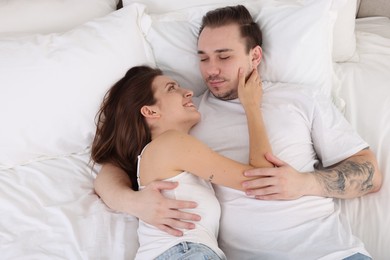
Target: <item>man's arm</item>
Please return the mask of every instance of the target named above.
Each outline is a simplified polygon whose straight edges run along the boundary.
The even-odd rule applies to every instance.
[[[273,168],[268,168],[248,170],[245,174],[247,176],[262,176],[262,178],[242,183],[246,189],[247,194],[263,200],[290,200],[299,198],[306,195],[311,195],[346,199],[359,197],[369,193],[378,191],[382,183],[382,175],[378,168],[377,160],[371,150],[366,149],[359,152],[345,160],[333,166],[327,168],[315,170],[314,172],[302,173],[298,172],[286,163],[280,160],[271,154],[267,154],[266,158],[277,167]]]
[[[95,191],[107,206],[114,210],[126,213],[133,215],[146,222],[172,235],[180,236],[184,233],[177,229],[191,229],[195,228],[195,224],[187,221],[200,221],[200,216],[193,214],[180,211],[182,209],[194,208],[197,206],[196,202],[167,199],[161,194],[161,190],[174,189],[179,183],[173,182],[155,181],[148,185],[141,191],[135,191],[131,189],[131,181],[127,174],[121,169],[111,164],[104,164],[94,183]]]
[[[316,180],[319,184],[320,191],[322,191],[322,195],[327,197],[344,198],[353,198],[362,196],[368,193],[379,191],[382,183],[382,175],[378,168],[378,164],[372,150],[366,149],[359,152],[353,156],[331,167],[316,170],[314,173]]]

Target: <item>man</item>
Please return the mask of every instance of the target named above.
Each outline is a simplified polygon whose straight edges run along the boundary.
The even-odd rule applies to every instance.
[[[380,189],[381,176],[374,156],[365,143],[352,129],[327,99],[316,96],[298,87],[264,83],[262,110],[270,141],[275,155],[267,154],[266,158],[276,167],[247,171],[247,176],[259,176],[263,178],[243,183],[247,194],[222,187],[215,187],[222,209],[219,243],[229,259],[341,259],[353,257],[368,255],[360,241],[353,236],[336,208],[332,198],[354,198]],[[237,72],[240,67],[248,74],[260,64],[262,56],[260,30],[244,6],[238,6],[218,9],[208,13],[203,20],[198,39],[198,49],[201,73],[209,89],[200,100],[199,109],[202,114],[202,120],[191,133],[225,156],[244,162],[248,162],[248,140],[245,114],[237,99]],[[181,235],[179,228],[193,228],[193,224],[186,221],[195,221],[201,217],[186,213],[180,209],[195,207],[191,202],[169,200],[162,197],[159,190],[174,188],[176,184],[157,182],[140,192],[130,191],[131,183],[124,172],[112,165],[104,165],[96,180],[95,189],[109,207],[134,215],[174,235]]]

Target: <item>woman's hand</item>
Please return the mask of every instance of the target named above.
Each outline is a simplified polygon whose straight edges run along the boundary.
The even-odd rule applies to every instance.
[[[239,72],[238,79],[239,77],[238,92],[239,99],[245,109],[251,106],[254,106],[258,108],[259,108],[261,103],[262,95],[262,82],[259,74],[256,68],[254,69],[253,70],[247,81],[245,83],[245,75],[242,68],[240,68],[238,74]]]

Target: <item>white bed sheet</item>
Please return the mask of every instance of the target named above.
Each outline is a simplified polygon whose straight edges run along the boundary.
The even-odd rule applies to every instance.
[[[343,211],[350,220],[354,233],[363,240],[368,250],[375,260],[383,260],[390,259],[390,156],[390,19],[384,17],[368,18],[358,19],[356,24],[357,46],[357,61],[337,64],[337,72],[341,79],[342,86],[339,95],[345,102],[345,116],[369,144],[376,154],[383,177],[383,185],[381,190],[377,193],[351,200],[340,200],[339,203]]]
[[[0,255],[2,259],[133,259],[138,245],[136,234],[137,222],[136,218],[109,210],[93,191],[93,180],[96,173],[89,165],[89,154],[86,150],[83,153],[31,163],[26,165],[0,171]],[[357,62],[341,63],[335,66],[341,78],[342,87],[338,95],[345,100],[345,115],[372,147],[378,158],[384,177],[383,189],[378,193],[351,200],[340,200],[339,205],[350,220],[354,233],[363,240],[375,260],[390,259],[390,216],[390,177],[390,85],[390,21],[386,18],[372,18],[357,21]]]
[[[94,192],[93,187],[94,171],[88,166],[89,158],[88,151],[80,154],[37,162],[22,166],[0,171],[0,259],[133,259],[138,245],[136,234],[138,223],[137,219],[131,216],[110,211],[102,202]]]

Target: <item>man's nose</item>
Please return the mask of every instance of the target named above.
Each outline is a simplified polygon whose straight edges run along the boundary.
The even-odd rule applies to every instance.
[[[219,75],[218,74],[220,73],[220,69],[218,65],[215,61],[210,61],[207,65],[206,71],[209,76]]]

